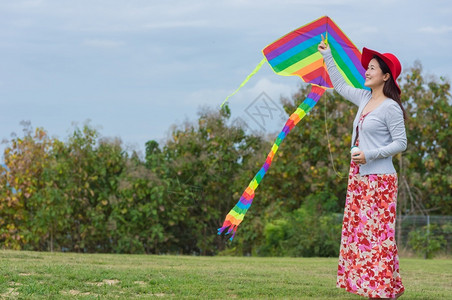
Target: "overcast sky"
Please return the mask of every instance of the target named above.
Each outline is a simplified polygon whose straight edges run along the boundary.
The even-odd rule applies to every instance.
[[[452,78],[452,2],[448,0],[393,0],[372,1],[360,0],[285,1],[193,0],[189,1],[119,0],[98,1],[94,0],[0,0],[0,139],[9,139],[11,132],[21,133],[20,121],[27,120],[35,127],[43,127],[51,135],[65,140],[74,122],[81,126],[88,119],[104,136],[121,138],[126,147],[143,150],[145,142],[152,139],[162,142],[167,137],[170,126],[188,120],[196,120],[200,106],[206,106],[217,109],[227,95],[234,91],[262,58],[261,50],[267,45],[289,32],[324,15],[329,15],[361,50],[363,46],[380,51],[396,53],[406,70],[417,60],[421,62],[426,73]],[[288,97],[299,88],[301,80],[296,77],[284,77],[273,74],[268,65],[264,65],[242,90],[230,99],[234,116],[246,119],[245,109],[264,94],[278,104],[281,96]]]

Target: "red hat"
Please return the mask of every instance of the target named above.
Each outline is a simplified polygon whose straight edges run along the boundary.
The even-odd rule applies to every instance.
[[[375,55],[379,57],[387,64],[389,68],[394,81],[399,91],[399,95],[401,92],[401,90],[397,82],[397,79],[400,74],[402,69],[400,61],[398,60],[396,56],[390,53],[384,53],[382,54],[378,52],[364,47],[362,53],[361,62],[364,69],[367,69],[369,63]]]

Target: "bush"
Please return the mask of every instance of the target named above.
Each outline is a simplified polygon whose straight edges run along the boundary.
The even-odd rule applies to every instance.
[[[441,228],[436,225],[428,225],[430,226],[425,226],[420,229],[415,230],[410,232],[408,238],[408,244],[413,250],[419,254],[424,256],[425,259],[430,259],[434,257],[436,253],[442,249],[443,245],[445,245],[445,240],[443,235],[441,235]]]
[[[338,214],[332,213],[319,214],[305,207],[302,207],[283,218],[267,223],[264,229],[265,244],[259,250],[259,255],[266,256],[278,256],[311,257],[316,256],[325,257],[338,256],[339,252],[341,232],[341,224],[339,220]]]

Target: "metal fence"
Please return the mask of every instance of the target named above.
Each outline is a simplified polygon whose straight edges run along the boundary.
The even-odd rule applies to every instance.
[[[403,251],[409,251],[416,252],[426,257],[430,257],[434,254],[452,256],[452,216],[441,216],[419,215],[406,215],[397,218],[396,225],[396,235],[398,248]]]

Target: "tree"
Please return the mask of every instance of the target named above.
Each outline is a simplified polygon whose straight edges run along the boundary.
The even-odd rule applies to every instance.
[[[112,211],[112,203],[117,196],[119,177],[123,170],[127,154],[122,150],[120,139],[99,139],[98,131],[86,123],[82,129],[76,128],[63,149],[58,153],[60,165],[64,166],[66,177],[59,187],[63,189],[71,210],[71,229],[67,234],[72,238],[66,246],[70,251],[93,252],[109,252],[112,248],[110,236],[111,227],[109,222]]]
[[[180,249],[184,253],[214,254],[219,249],[224,249],[224,244],[220,238],[216,236],[217,230],[221,225],[225,216],[238,199],[239,194],[244,185],[244,174],[249,178],[249,169],[250,164],[254,165],[256,153],[260,153],[263,144],[262,139],[256,136],[248,136],[242,128],[228,124],[231,115],[228,107],[226,106],[219,112],[201,111],[197,124],[186,123],[181,127],[173,128],[171,139],[167,142],[162,151],[165,163],[161,166],[158,172],[163,173],[170,183],[170,187],[167,191],[167,200],[169,205],[173,204],[171,213],[180,216],[178,223],[171,229],[171,233],[178,239],[175,248]]]
[[[35,195],[47,185],[42,175],[49,163],[49,155],[52,145],[52,141],[47,134],[42,128],[35,128],[34,132],[29,122],[22,122],[24,129],[24,135],[22,138],[18,137],[13,138],[4,151],[4,165],[0,165],[0,242],[5,248],[20,249],[26,245],[32,247],[41,241],[34,234],[35,229],[30,224],[35,218],[37,211],[35,200]]]
[[[175,224],[180,217],[177,215],[170,215],[173,205],[167,201],[167,197],[165,192],[169,187],[168,181],[163,178],[159,178],[153,169],[135,156],[127,160],[126,164],[119,178],[118,195],[112,203],[112,213],[109,220],[113,223],[112,237],[114,241],[113,250],[120,253],[166,253],[168,249],[166,246],[174,242],[169,227]],[[155,152],[159,152],[157,143],[155,143]],[[145,154],[149,157],[149,145]]]
[[[443,78],[437,79],[433,77],[426,79],[422,72],[422,65],[417,62],[412,68],[405,73],[402,82],[402,99],[409,116],[406,122],[408,145],[407,150],[402,154],[403,159],[397,158],[396,165],[400,166],[399,200],[404,214],[420,213],[424,214],[430,211],[436,214],[452,215],[452,176],[451,157],[447,154],[452,147],[452,129],[450,116],[452,112],[450,88],[450,83]]]
[[[317,105],[292,131],[285,139],[269,172],[266,184],[266,190],[270,193],[269,198],[281,202],[280,206],[285,210],[293,210],[299,208],[304,202],[307,196],[314,194],[328,194],[324,209],[330,212],[337,212],[341,210],[344,199],[350,161],[349,152],[351,142],[352,122],[357,108],[345,100],[335,92],[326,92]],[[308,88],[303,88],[290,99],[282,99],[286,113],[291,114],[308,93]]]
[[[35,241],[24,246],[25,249],[34,250],[49,250],[52,252],[56,249],[61,250],[62,246],[67,244],[63,241],[67,240],[67,233],[70,229],[71,211],[70,203],[65,195],[64,184],[70,171],[59,159],[61,156],[61,152],[64,148],[64,143],[56,139],[52,139],[52,146],[49,150],[46,159],[46,164],[41,173],[40,178],[43,183],[30,198],[30,207],[32,207],[33,217],[29,219],[28,225],[30,234],[30,239]]]
[[[333,255],[337,249],[339,217],[344,207],[350,159],[352,124],[357,108],[332,90],[324,94],[317,105],[284,140],[256,194],[253,205],[240,227],[234,243],[230,244],[216,234],[226,215],[239,199],[246,186],[261,167],[278,133],[261,136],[249,134],[232,120],[230,109],[226,106],[220,111],[201,109],[198,120],[174,126],[169,139],[160,145],[155,141],[147,141],[144,160],[135,153],[129,155],[123,148],[120,140],[103,138],[89,123],[75,128],[66,141],[50,138],[43,128],[32,129],[25,121],[23,137],[13,137],[4,151],[4,164],[0,165],[0,246],[12,249],[132,253],[174,253],[212,255],[220,252],[239,255]],[[450,83],[443,78],[423,76],[421,64],[416,64],[401,78],[402,98],[409,116],[406,121],[408,150],[393,159],[399,176],[398,214],[452,214],[451,164],[448,150],[452,148]],[[281,99],[287,114],[291,114],[308,93],[308,87],[303,87],[289,99]],[[445,241],[449,239],[450,230],[444,230]]]

